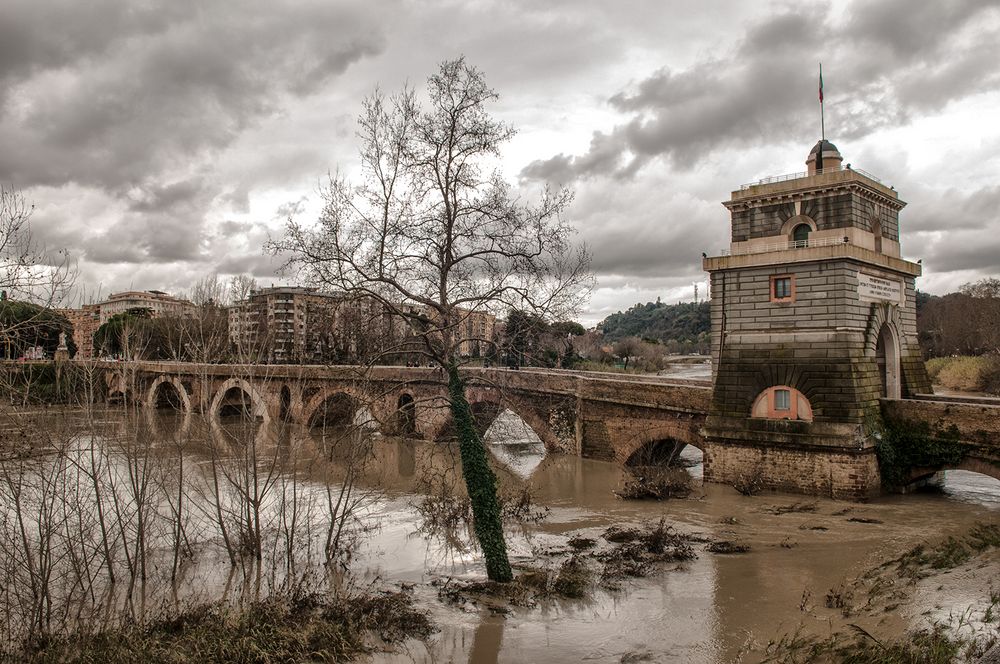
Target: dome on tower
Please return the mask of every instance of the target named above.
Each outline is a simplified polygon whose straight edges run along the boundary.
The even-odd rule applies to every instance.
[[[838,149],[832,142],[822,139],[813,146],[806,161],[809,175],[813,175],[819,172],[835,170],[840,170],[843,159]]]
[[[817,142],[810,151],[810,156],[817,154],[822,149],[823,152],[835,152],[839,155],[839,151],[833,143],[824,139]]]

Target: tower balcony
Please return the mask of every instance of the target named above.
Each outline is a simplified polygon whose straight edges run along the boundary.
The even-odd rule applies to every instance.
[[[839,229],[847,232],[843,235],[821,237],[798,241],[788,240],[773,243],[738,246],[734,249],[724,250],[715,256],[704,256],[703,269],[710,272],[722,270],[844,259],[860,262],[912,276],[919,276],[922,271],[921,265],[896,256],[875,251],[852,240],[850,236],[853,229]]]
[[[807,248],[830,246],[850,243],[850,237],[846,235],[799,240],[788,240],[765,244],[737,243],[743,246],[721,250],[720,255],[725,256],[756,254]]]

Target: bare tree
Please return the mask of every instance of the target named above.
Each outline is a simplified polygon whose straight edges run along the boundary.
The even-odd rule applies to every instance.
[[[627,371],[629,366],[630,359],[638,354],[642,349],[643,341],[636,337],[625,337],[615,343],[613,349],[615,354],[624,360],[624,364],[623,369]]]
[[[30,220],[34,208],[18,190],[0,185],[0,288],[13,298],[19,298],[49,307],[65,298],[73,284],[74,271],[68,253],[63,250],[49,252],[35,240],[31,231]]]
[[[443,63],[428,82],[426,107],[410,88],[388,97],[378,90],[366,100],[358,122],[363,179],[356,187],[339,175],[331,177],[324,191],[325,205],[316,227],[307,228],[289,218],[284,238],[270,243],[272,252],[289,251],[288,268],[297,269],[314,285],[379,303],[410,326],[424,356],[442,369],[448,390],[448,403],[459,437],[464,478],[472,501],[475,533],[484,553],[489,579],[504,581],[512,579],[496,494],[496,480],[465,394],[465,380],[459,372],[461,343],[472,340],[488,345],[493,339],[470,339],[464,332],[469,315],[515,308],[548,318],[564,316],[579,305],[592,281],[586,250],[572,246],[573,229],[561,218],[573,196],[569,190],[544,190],[536,203],[523,203],[497,168],[501,147],[514,136],[514,129],[490,116],[486,107],[498,99],[481,72],[459,59]]]
[[[258,289],[258,283],[252,276],[244,274],[234,275],[230,280],[228,290],[228,303],[233,304],[247,300],[253,292]]]
[[[1000,298],[1000,278],[994,277],[987,277],[975,282],[963,284],[960,288],[960,292],[971,297],[980,298]]]

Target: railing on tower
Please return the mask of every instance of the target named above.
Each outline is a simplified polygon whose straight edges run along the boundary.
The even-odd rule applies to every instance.
[[[789,240],[775,243],[752,245],[733,250],[725,249],[720,252],[721,256],[743,255],[781,251],[793,249],[809,248],[838,245],[847,244],[849,240],[848,236],[828,237],[815,239],[797,240]]]
[[[846,171],[852,171],[881,184],[882,182],[879,178],[868,172],[862,169],[850,167],[841,167],[837,167],[817,170],[814,174],[811,174],[807,171],[772,176],[764,178],[754,182],[741,185],[739,190],[744,191],[752,187],[804,178],[813,175],[820,175],[828,173]]]

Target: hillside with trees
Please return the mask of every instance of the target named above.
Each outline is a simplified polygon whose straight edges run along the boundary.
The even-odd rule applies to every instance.
[[[607,317],[597,327],[608,341],[615,341],[629,337],[636,337],[665,344],[671,351],[687,352],[692,351],[706,352],[709,343],[710,321],[710,309],[708,301],[699,303],[682,303],[670,305],[659,302],[634,305],[624,312],[618,312]]]

